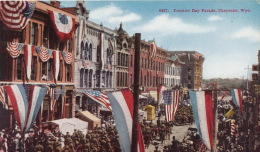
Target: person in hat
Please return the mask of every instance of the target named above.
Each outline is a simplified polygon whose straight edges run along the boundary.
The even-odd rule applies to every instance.
[[[160,152],[162,151],[158,150],[158,145],[156,145],[155,148],[154,152]]]

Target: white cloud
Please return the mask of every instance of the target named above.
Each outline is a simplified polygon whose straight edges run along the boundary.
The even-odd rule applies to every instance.
[[[125,11],[127,10],[123,10],[114,4],[110,4],[110,5],[99,8],[96,9],[90,12],[90,17],[92,20],[99,21],[105,23],[112,23],[116,25],[119,25],[120,22],[126,23],[124,22],[130,22],[137,21],[141,19],[141,16],[137,14],[130,12]]]
[[[162,35],[166,35],[184,33],[204,33],[213,32],[217,29],[214,27],[206,26],[195,24],[188,23],[184,22],[181,18],[173,17],[173,18],[168,15],[169,14],[164,14],[155,17],[151,20],[145,24],[141,26],[136,28],[135,30],[138,31],[153,33],[156,33]]]
[[[219,16],[215,15],[211,15],[213,16],[209,16],[208,21],[218,21],[223,20],[223,18]]]
[[[254,42],[260,41],[260,34],[259,30],[257,30],[251,27],[245,27],[239,30],[231,36],[234,38],[244,38]]]

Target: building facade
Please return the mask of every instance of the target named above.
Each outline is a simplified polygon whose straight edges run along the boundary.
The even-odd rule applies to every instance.
[[[55,90],[62,90],[62,95],[57,96],[55,104],[50,93],[46,94],[40,110],[41,112],[37,117],[36,122],[39,123],[50,120],[66,117],[73,117],[74,97],[73,89],[74,87],[74,63],[72,54],[74,54],[75,28],[74,28],[78,23],[76,16],[68,11],[62,10],[59,6],[59,2],[50,4],[43,2],[37,1],[32,3],[28,3],[29,8],[28,12],[31,12],[31,17],[25,26],[19,30],[10,28],[3,20],[0,20],[0,40],[1,44],[0,61],[0,82],[2,86],[7,85],[14,85],[19,84],[44,86],[48,88],[49,91],[51,88]],[[65,34],[60,31],[60,35],[57,34],[55,23],[52,18],[56,14],[62,15],[67,22],[68,20],[70,33],[64,38],[59,36]],[[10,103],[8,109],[10,110],[12,119],[13,108]]]
[[[181,69],[180,65],[185,63],[180,62],[178,59],[175,59],[167,58],[167,60],[165,64],[165,68],[164,85],[168,88],[172,88],[181,86],[180,85],[180,79]]]
[[[186,64],[182,64],[181,67],[181,76],[180,74],[181,80],[181,84],[184,85],[190,89],[198,90],[198,89],[202,88],[202,83],[203,67],[203,63],[205,59],[203,55],[196,51],[172,51],[170,52],[169,52],[171,57],[175,56],[179,58],[181,62],[183,62]]]
[[[114,89],[114,85],[115,71],[114,67],[115,47],[115,32],[112,30],[103,26],[102,24],[99,25],[93,22],[88,20],[89,11],[86,8],[84,1],[77,1],[75,11],[77,16],[79,20],[79,26],[76,32],[76,38],[77,42],[75,47],[77,51],[75,51],[75,78],[76,106],[76,110],[88,110],[94,113],[99,114],[101,106],[95,102],[84,93],[94,90],[101,92],[110,91]]]

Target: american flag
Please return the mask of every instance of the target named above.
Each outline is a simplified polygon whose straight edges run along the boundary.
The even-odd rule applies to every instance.
[[[205,144],[201,141],[197,144],[199,144],[199,152],[207,152],[208,149],[207,148]]]
[[[4,86],[0,86],[0,100],[2,103],[4,108],[7,109],[8,109],[8,105],[6,103],[6,97],[5,93]]]
[[[49,88],[48,90],[49,92],[50,99],[51,103],[50,101],[51,112],[53,109],[55,100],[54,97],[55,93],[55,89],[50,87]]]
[[[23,48],[24,44],[20,43],[11,42],[7,42],[7,46],[6,49],[9,53],[12,58],[16,58],[20,55],[21,51]]]
[[[165,90],[167,91],[163,91],[163,98],[165,105],[166,121],[171,121],[175,120],[175,114],[177,110],[179,103],[179,91]]]
[[[156,51],[157,51],[155,42],[153,41],[150,45],[150,57],[152,58],[156,56]]]
[[[71,52],[63,52],[61,53],[64,59],[67,64],[71,64],[73,60],[73,56]]]
[[[92,91],[84,91],[83,93],[90,97],[91,99],[97,102],[106,107],[111,111],[112,108],[111,107],[110,103],[106,94],[102,92],[94,90]]]
[[[0,19],[9,29],[19,31],[25,28],[29,21],[34,11],[35,5],[35,3],[28,2],[26,1],[21,0],[17,1],[0,1]]]
[[[35,47],[35,49],[38,55],[43,62],[44,62],[48,61],[50,57],[52,54],[53,50],[42,47]]]

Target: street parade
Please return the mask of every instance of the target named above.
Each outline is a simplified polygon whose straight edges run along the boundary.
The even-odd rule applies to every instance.
[[[260,152],[260,35],[259,27],[260,11],[260,0],[236,1],[229,0],[223,1],[134,1],[121,0],[117,1],[94,1],[80,0],[68,1],[50,0],[46,1],[22,0],[0,0],[0,152]]]

